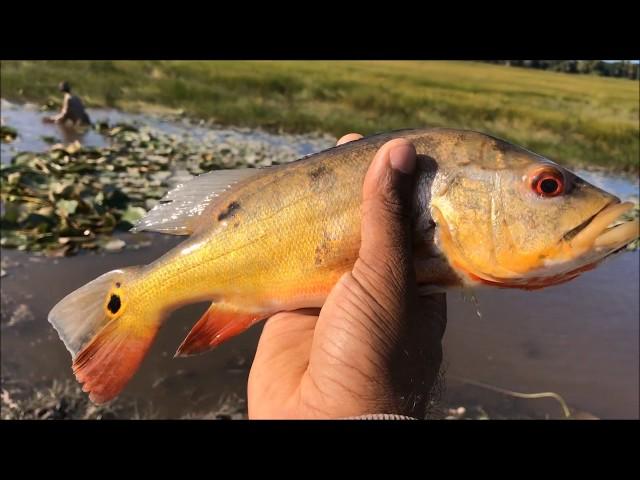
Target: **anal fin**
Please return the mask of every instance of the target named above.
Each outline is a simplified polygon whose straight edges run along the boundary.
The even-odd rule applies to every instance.
[[[178,349],[175,356],[188,356],[204,352],[217,346],[229,339],[243,332],[259,321],[268,317],[275,312],[255,311],[244,310],[225,303],[213,303],[194,326]]]

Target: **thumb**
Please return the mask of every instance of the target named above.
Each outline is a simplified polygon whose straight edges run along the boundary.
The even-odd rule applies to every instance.
[[[361,246],[358,260],[354,273],[360,281],[377,290],[381,288],[390,293],[405,295],[409,284],[415,281],[411,251],[412,212],[414,179],[414,173],[416,166],[416,151],[411,143],[403,139],[396,139],[387,143],[380,148],[371,164],[364,180],[363,191],[361,230]],[[397,291],[389,292],[389,288]]]

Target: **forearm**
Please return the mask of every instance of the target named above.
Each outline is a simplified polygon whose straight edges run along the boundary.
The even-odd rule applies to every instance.
[[[402,415],[394,414],[369,414],[365,415],[351,417],[347,417],[343,420],[419,420],[416,418]]]
[[[54,122],[58,123],[63,121],[68,117],[69,113],[69,108],[68,101],[65,97],[65,99],[63,103],[62,108],[59,114],[52,117],[51,118]]]
[[[61,111],[59,114],[52,117],[52,119],[55,123],[59,123],[65,120],[68,116],[68,111],[66,110]]]

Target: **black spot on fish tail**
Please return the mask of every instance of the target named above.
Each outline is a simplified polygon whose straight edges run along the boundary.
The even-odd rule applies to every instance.
[[[112,294],[108,303],[107,308],[112,314],[116,314],[119,311],[121,307],[121,301],[119,296],[115,294]]]
[[[239,203],[234,201],[229,204],[225,210],[220,213],[217,218],[219,222],[229,217],[235,213],[239,208],[240,210],[240,205]]]

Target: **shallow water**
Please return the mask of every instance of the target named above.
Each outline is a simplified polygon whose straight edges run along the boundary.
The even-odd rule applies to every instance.
[[[106,122],[112,125],[116,123],[138,123],[170,135],[183,136],[210,144],[217,143],[246,141],[265,145],[272,148],[284,149],[293,152],[298,156],[304,156],[329,147],[335,142],[332,138],[322,135],[277,135],[262,131],[243,128],[214,128],[197,125],[185,119],[178,121],[168,121],[149,115],[127,113],[111,109],[86,109],[94,123]],[[78,140],[85,146],[101,147],[106,145],[109,140],[90,128],[83,135],[71,128],[66,128],[59,125],[43,123],[42,119],[53,112],[41,112],[36,105],[29,104],[23,105],[13,104],[1,98],[2,112],[2,119],[5,124],[18,130],[18,138],[10,144],[1,144],[1,162],[9,162],[16,151],[43,151],[50,146],[42,137],[52,137],[57,142],[69,143]]]
[[[552,391],[561,395],[571,407],[605,418],[639,418],[639,255],[637,251],[621,253],[598,268],[567,284],[535,292],[483,289],[475,292],[481,317],[476,314],[476,306],[456,290],[448,294],[449,323],[445,337],[445,360],[450,387],[443,400],[451,404],[461,402],[483,404],[504,401],[460,380],[465,378],[524,393]],[[2,250],[3,268],[9,273],[2,279],[1,376],[45,385],[54,379],[72,379],[69,354],[46,319],[47,313],[63,296],[108,270],[150,262],[180,242],[181,238],[151,234],[151,247],[117,253],[85,253],[71,258],[51,259],[16,251]],[[193,324],[208,307],[204,304],[187,306],[172,314],[137,374],[123,393],[122,397],[150,401],[161,418],[177,418],[190,414],[206,413],[217,406],[221,395],[233,393],[245,396],[248,372],[262,326],[258,325],[210,352],[196,357],[172,359],[174,352]],[[205,141],[241,136],[284,148],[293,148],[301,155],[311,153],[328,140],[296,136],[285,137],[242,129],[215,130],[106,110],[90,110],[93,120],[128,121],[139,120],[168,132],[198,135]],[[41,112],[24,108],[6,108],[3,102],[2,116],[5,122],[18,129],[21,136],[16,143],[2,146],[2,161],[12,154],[11,148],[41,150],[47,147],[39,135],[56,136],[56,126],[40,124]],[[601,173],[576,172],[590,181],[625,198],[639,194],[637,182]],[[543,412],[553,418],[562,418],[562,412],[557,403],[550,399],[518,400],[518,412]],[[99,146],[105,140],[95,132],[89,132],[82,142]],[[135,236],[122,234],[130,242]]]

